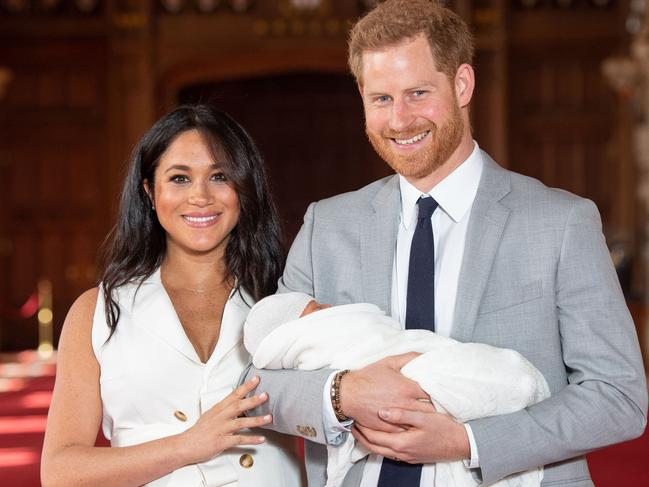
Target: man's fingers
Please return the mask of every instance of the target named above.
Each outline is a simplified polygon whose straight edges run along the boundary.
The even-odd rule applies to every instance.
[[[381,420],[380,424],[381,428],[375,430],[390,433],[396,433],[404,431],[404,428],[397,424],[392,424],[388,422]]]
[[[366,448],[370,451],[381,455],[387,457],[394,459],[398,459],[397,453],[390,448],[375,444],[368,440],[358,428],[355,425],[352,429],[352,434],[356,440],[362,444]]]
[[[434,413],[434,406],[432,410],[422,412],[420,411],[414,411],[397,408],[389,408],[378,411],[378,414],[381,419],[391,424],[408,426],[421,427],[422,425],[423,416],[428,413]]]
[[[412,408],[418,410],[422,409],[421,405],[415,403],[419,401],[423,403],[426,402],[430,405],[430,398],[416,382],[403,376],[399,375],[401,378],[394,386],[394,392],[395,396],[391,402],[391,404],[385,404],[386,407],[389,406],[405,408]]]
[[[373,419],[371,423],[364,423],[358,420],[355,420],[355,424],[370,428],[375,430],[382,431],[389,433],[399,432],[404,430],[400,426],[392,424],[388,422],[384,421],[377,415],[377,417]]]
[[[401,429],[398,433],[389,433],[382,431],[376,430],[358,425],[354,425],[368,442],[378,446],[394,448],[396,442],[398,442],[400,437],[399,435],[404,433],[406,430]]]
[[[429,398],[425,399],[419,399],[411,402],[405,409],[422,412],[423,413],[433,413],[438,412],[436,408]]]
[[[391,356],[385,359],[389,366],[399,372],[401,368],[421,354],[416,352],[409,352],[403,354]]]

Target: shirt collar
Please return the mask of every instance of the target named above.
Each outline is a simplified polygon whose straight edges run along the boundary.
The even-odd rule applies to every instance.
[[[469,157],[450,174],[440,182],[427,194],[435,199],[442,210],[456,223],[462,220],[470,209],[475,198],[484,162],[478,145],[474,140],[474,147]],[[407,181],[403,176],[399,175],[401,198],[401,220],[407,230],[412,223],[416,212],[417,200],[424,194]]]

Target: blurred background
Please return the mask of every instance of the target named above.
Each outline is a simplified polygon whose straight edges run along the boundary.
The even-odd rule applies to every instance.
[[[181,102],[212,102],[231,114],[251,132],[266,159],[274,192],[290,244],[309,202],[355,188],[388,174],[389,169],[374,153],[364,135],[361,101],[345,61],[348,26],[378,1],[359,0],[0,0],[0,303],[0,469],[14,473],[15,485],[37,485],[38,447],[49,399],[57,340],[67,310],[77,296],[97,282],[96,252],[114,222],[119,190],[131,148],[157,118]],[[649,42],[646,31],[646,0],[458,0],[447,3],[471,25],[477,40],[476,72],[477,88],[472,105],[472,123],[478,144],[506,167],[594,200],[601,212],[605,234],[643,346],[647,340],[645,317],[649,186]],[[649,485],[649,472],[640,483],[599,485]],[[635,470],[644,469],[643,461],[635,459]]]

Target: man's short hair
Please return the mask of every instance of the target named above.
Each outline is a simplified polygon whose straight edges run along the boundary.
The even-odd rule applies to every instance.
[[[437,69],[453,80],[460,65],[465,63],[472,64],[474,51],[473,38],[465,22],[456,14],[443,6],[435,0],[386,0],[361,18],[353,27],[349,36],[349,66],[357,81],[362,85],[362,56],[365,51],[379,50],[396,45],[403,41],[424,34],[428,41]]]

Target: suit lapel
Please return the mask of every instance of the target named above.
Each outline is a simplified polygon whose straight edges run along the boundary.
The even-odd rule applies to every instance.
[[[452,332],[452,337],[461,341],[470,341],[473,335],[478,311],[509,214],[509,209],[499,202],[510,190],[510,175],[493,161],[486,153],[482,152],[485,164],[471,212],[461,269],[459,277]]]
[[[370,203],[369,216],[361,221],[361,263],[363,299],[378,306],[387,313],[390,314],[391,302],[392,269],[399,221],[400,199],[399,180],[397,175],[391,177]]]

